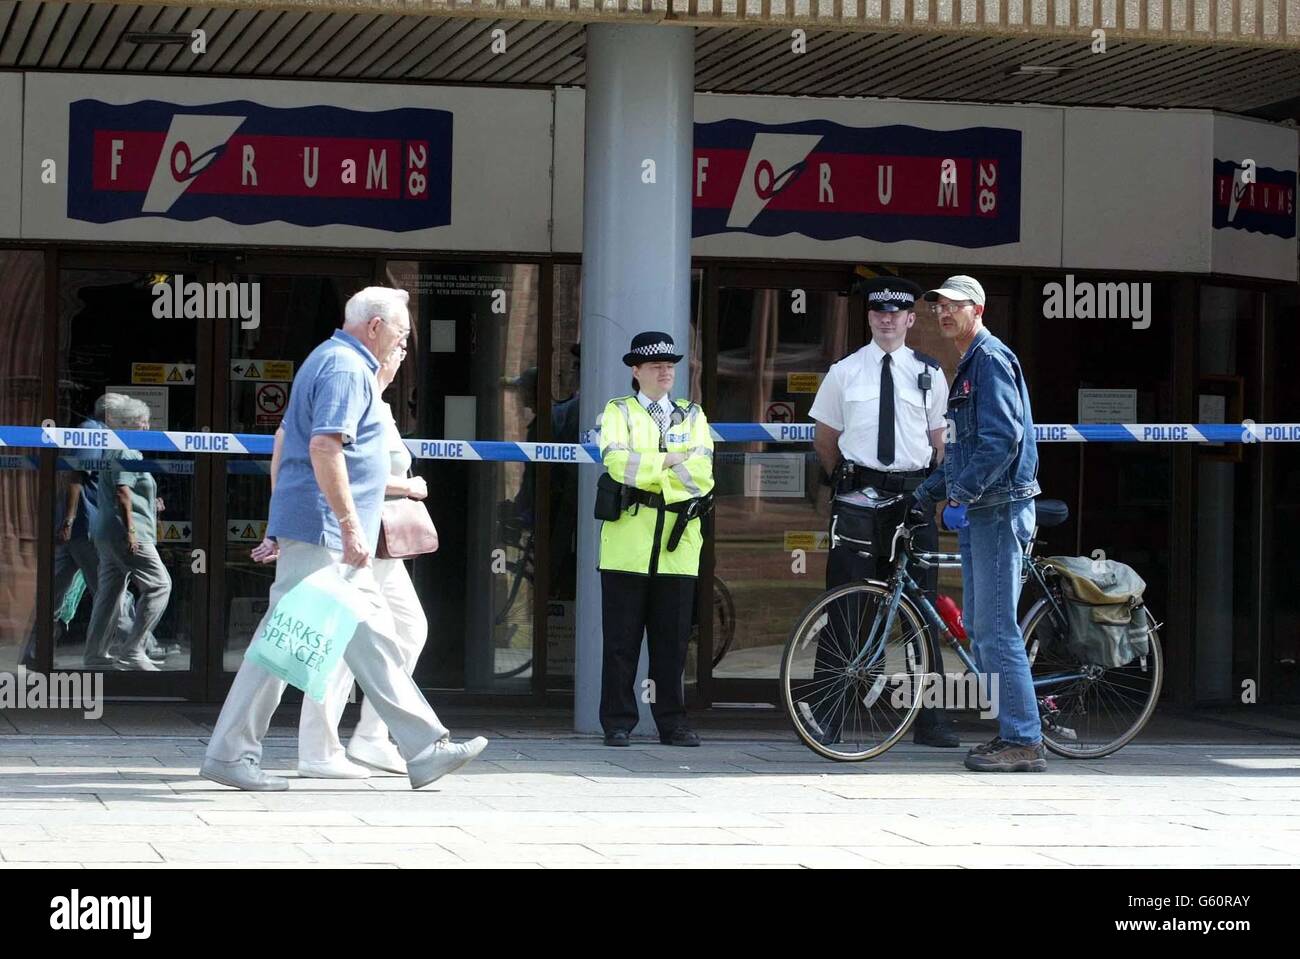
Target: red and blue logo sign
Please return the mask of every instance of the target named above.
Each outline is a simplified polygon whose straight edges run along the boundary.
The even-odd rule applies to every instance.
[[[1290,239],[1296,236],[1296,198],[1297,172],[1257,166],[1251,176],[1245,164],[1215,159],[1214,165],[1212,211],[1214,229],[1233,228]]]
[[[939,132],[899,124],[861,129],[823,120],[771,125],[735,119],[695,125],[693,236],[706,236],[734,232],[776,237],[794,232],[820,241],[857,237],[886,242],[918,240],[972,248],[1019,242],[1022,132],[1012,129],[981,127]]]
[[[149,100],[121,106],[80,99],[70,104],[68,217],[100,224],[152,216],[194,222],[210,217],[241,225],[281,221],[300,226],[346,225],[402,232],[449,225],[451,216],[452,113],[411,107],[373,113],[326,106],[274,108],[243,100],[192,106]]]

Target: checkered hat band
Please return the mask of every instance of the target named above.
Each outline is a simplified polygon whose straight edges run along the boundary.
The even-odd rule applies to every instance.
[[[876,291],[869,293],[867,299],[873,302],[894,302],[904,304],[909,304],[914,302],[914,297],[905,292],[886,289],[881,291]]]
[[[673,355],[674,346],[670,343],[662,341],[653,345],[638,347],[630,351],[635,354],[646,356],[661,354]]]

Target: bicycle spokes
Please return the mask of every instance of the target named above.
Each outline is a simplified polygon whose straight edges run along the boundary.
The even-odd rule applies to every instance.
[[[805,613],[787,645],[783,668],[783,693],[801,735],[820,752],[833,758],[856,759],[876,754],[896,741],[910,720],[920,692],[927,661],[924,632],[911,605],[901,605],[890,615],[888,594],[877,585],[855,584],[851,589],[829,593]]]
[[[1121,667],[1105,667],[1083,663],[1071,652],[1059,622],[1052,615],[1043,615],[1030,625],[1026,637],[1026,650],[1035,686],[1044,739],[1053,751],[1075,758],[1096,758],[1114,751],[1132,739],[1151,716],[1160,689],[1162,664],[1159,642],[1153,629],[1149,654]]]

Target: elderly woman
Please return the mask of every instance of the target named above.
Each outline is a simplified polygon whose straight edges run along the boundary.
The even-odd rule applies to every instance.
[[[129,461],[142,459],[142,454],[136,450],[110,451],[105,467],[98,472],[99,505],[91,532],[99,558],[98,581],[87,637],[87,666],[113,666],[115,661],[105,653],[116,629],[121,605],[129,583],[134,583],[138,595],[134,618],[116,664],[123,668],[154,672],[160,669],[146,654],[146,640],[166,610],[173,584],[156,548],[156,517],[164,508],[152,473],[125,469]],[[123,396],[118,402],[106,405],[105,412],[108,429],[149,430],[149,406],[137,399]]]
[[[322,704],[304,696],[300,720],[298,772],[300,776],[314,778],[368,778],[371,769],[402,775],[406,773],[406,765],[369,699],[363,702],[360,718],[345,752],[337,730],[353,684],[353,675],[344,663],[339,664]],[[373,562],[375,575],[396,624],[404,671],[412,673],[427,639],[428,624],[404,561],[376,558]],[[390,473],[385,495],[387,499],[408,497],[422,501],[428,495],[424,478],[409,476],[412,459],[398,431],[391,408],[385,402]],[[406,346],[400,343],[380,366],[376,376],[381,392],[390,386],[406,356]],[[275,557],[275,544],[267,540],[252,553],[255,559],[266,562]],[[277,473],[281,434],[277,433],[272,462],[272,484]]]

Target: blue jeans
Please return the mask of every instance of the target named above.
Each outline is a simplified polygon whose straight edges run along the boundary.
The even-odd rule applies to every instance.
[[[969,526],[959,532],[964,588],[963,621],[971,639],[972,654],[981,673],[997,677],[999,735],[1003,740],[1020,744],[1037,744],[1041,739],[1041,725],[1023,638],[1016,615],[1021,588],[1022,551],[1035,526],[1035,504],[1031,498],[988,507],[967,509]]]

